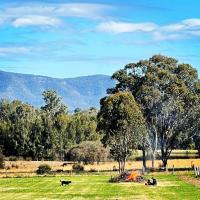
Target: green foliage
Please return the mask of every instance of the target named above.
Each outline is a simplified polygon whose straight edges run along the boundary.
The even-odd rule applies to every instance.
[[[72,115],[68,114],[66,109],[67,107],[62,103],[61,98],[57,95],[55,91],[49,90],[43,92],[45,104],[40,110],[30,105],[19,101],[14,101],[0,100],[0,147],[2,145],[3,153],[6,157],[13,156],[26,158],[29,157],[33,160],[56,160],[58,159],[63,160],[66,153],[71,147],[86,140],[93,141],[99,140],[99,135],[96,131],[96,118],[97,112],[94,108],[76,113]]]
[[[65,113],[67,108],[65,104],[62,103],[61,98],[57,95],[56,91],[52,90],[47,90],[42,93],[44,101],[45,101],[46,105],[41,108],[41,109],[45,111],[51,115],[51,117],[53,117],[61,113]]]
[[[154,154],[159,144],[161,151],[160,157],[162,160],[165,166],[172,150],[181,142],[185,140],[198,132],[199,128],[199,123],[196,123],[195,119],[199,119],[197,110],[199,110],[199,88],[200,82],[198,78],[197,70],[188,64],[179,64],[176,59],[160,55],[156,55],[147,60],[142,60],[136,63],[131,63],[125,66],[124,69],[120,70],[113,74],[112,78],[117,80],[116,87],[108,90],[109,93],[115,93],[119,91],[130,91],[134,97],[136,101],[140,104],[147,128],[148,134],[144,141]]]
[[[114,159],[119,162],[119,170],[124,171],[126,159],[131,154],[132,150],[138,146],[141,142],[143,134],[143,126],[144,120],[142,116],[142,113],[139,106],[130,92],[118,92],[102,99],[101,102],[101,106],[100,110],[98,114],[98,130],[104,135],[102,140],[105,145],[109,145],[111,154]]]
[[[100,142],[88,141],[86,141],[74,147],[69,150],[68,155],[69,159],[73,161],[84,162],[84,164],[92,164],[95,162],[106,161],[108,156],[108,150],[105,148],[103,146]]]
[[[80,164],[74,164],[72,167],[73,171],[77,172],[81,172],[84,171],[84,166]]]
[[[41,164],[43,165],[40,165],[36,171],[36,172],[38,175],[49,174],[51,171],[51,167],[50,166],[46,164]]]
[[[4,169],[5,167],[5,158],[1,151],[0,152],[0,169]]]
[[[200,136],[198,135],[196,135],[195,137],[194,135],[194,139],[195,147],[198,151],[199,156],[200,158]]]
[[[9,159],[7,160],[12,161],[17,161],[19,159],[15,156],[11,156],[7,158]]]
[[[87,110],[85,111],[77,112],[73,115],[68,127],[67,130],[69,134],[69,138],[72,142],[74,144],[79,144],[84,141],[95,141],[99,139],[99,135],[96,130],[97,123],[96,120],[97,111],[95,110]]]

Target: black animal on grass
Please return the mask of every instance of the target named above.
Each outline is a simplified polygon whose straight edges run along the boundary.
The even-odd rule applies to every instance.
[[[61,186],[68,185],[73,182],[69,181],[60,180],[61,184]]]

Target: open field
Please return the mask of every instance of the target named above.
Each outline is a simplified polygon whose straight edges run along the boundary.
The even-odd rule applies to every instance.
[[[13,174],[19,175],[19,173],[23,173],[25,175],[34,175],[35,172],[40,164],[47,164],[51,166],[52,170],[56,171],[57,170],[64,170],[62,171],[68,170],[72,170],[72,164],[70,164],[66,166],[62,166],[63,162],[55,161],[6,161],[6,166],[9,166],[8,170],[2,169],[0,171],[0,176],[5,176],[7,170],[8,175],[10,174],[15,175]],[[195,166],[200,166],[200,159],[172,159],[168,161],[168,167],[172,169],[173,165],[177,168],[190,168],[192,164],[197,165]],[[105,162],[103,163],[97,164],[93,164],[85,165],[84,167],[86,171],[94,170],[99,171],[112,171],[114,166],[118,168],[118,166],[117,162]],[[142,161],[128,161],[126,165],[126,169],[130,170],[135,169],[142,169]],[[160,166],[162,162],[160,160],[156,160],[155,163],[155,167],[159,167]],[[150,167],[151,165],[151,161],[147,161],[147,166]]]
[[[72,164],[67,164],[67,165],[63,167],[63,163],[67,163],[68,162],[56,161],[26,161],[20,160],[18,161],[6,161],[5,163],[7,170],[4,169],[0,169],[0,177],[5,177],[7,172],[8,177],[9,176],[34,176],[37,169],[39,165],[43,164],[47,164],[50,165],[53,171],[58,171],[56,170],[64,171],[68,171],[72,170]],[[176,168],[191,168],[192,165],[199,166],[200,166],[200,158],[194,158],[195,155],[197,155],[197,150],[174,150],[172,153],[172,158],[170,159],[168,161],[168,168],[172,168],[174,164],[175,169]],[[95,164],[89,164],[84,166],[85,171],[112,171],[113,169],[118,167],[118,163],[116,162],[103,162],[99,164],[93,163]],[[137,160],[131,160],[126,162],[126,169],[129,170],[138,169],[142,169],[142,161]],[[162,165],[162,161],[160,160],[156,160],[155,163],[155,167],[158,168]],[[151,161],[147,159],[147,167],[151,167]],[[137,156],[141,156],[141,151],[137,151],[136,154]],[[192,156],[193,158],[182,159],[187,155],[188,157]],[[172,159],[176,156],[180,157],[178,158],[180,159]]]
[[[184,159],[197,158],[199,157],[198,152],[197,150],[182,150],[176,149],[172,151],[169,159]],[[142,151],[140,150],[135,150],[130,158],[134,160],[141,160],[142,158]],[[157,153],[160,154],[160,150],[158,150]],[[147,155],[147,158],[150,158],[150,155]]]
[[[138,199],[145,200],[196,200],[200,199],[200,189],[193,185],[187,183],[179,178],[178,176],[172,175],[157,174],[156,177],[158,181],[158,186],[145,186],[144,183],[108,183],[108,179],[110,178],[110,175],[89,175],[61,177],[41,177],[19,178],[0,178],[0,188],[1,200],[11,200],[9,199],[22,200],[30,199],[32,200],[65,199],[69,200],[100,199],[104,200],[108,199],[129,200],[133,199],[136,200]],[[72,184],[68,186],[60,186],[60,179],[65,180],[71,180]]]

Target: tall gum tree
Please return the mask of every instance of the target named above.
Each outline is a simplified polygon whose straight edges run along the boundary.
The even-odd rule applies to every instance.
[[[146,142],[148,147],[151,151],[152,157],[152,167],[154,167],[154,162],[158,146],[161,150],[159,156],[163,162],[163,166],[166,167],[169,158],[172,150],[179,144],[180,140],[186,139],[188,137],[197,133],[197,129],[194,120],[197,115],[196,111],[199,104],[199,82],[197,70],[188,64],[179,64],[177,60],[173,58],[160,55],[155,55],[147,60],[142,60],[136,63],[131,63],[127,65],[122,69],[114,73],[112,78],[118,81],[114,88],[108,89],[108,93],[112,94],[121,91],[131,91],[132,94],[141,107],[145,121],[148,134],[147,133]]]
[[[98,124],[97,128],[103,135],[102,141],[105,145],[110,147],[110,152],[113,158],[118,162],[119,166],[119,172],[123,172],[125,169],[125,165],[127,157],[132,153],[133,149],[136,149],[140,143],[142,136],[141,134],[143,126],[144,121],[142,115],[141,110],[139,106],[130,92],[117,92],[119,93],[112,94],[102,99],[100,103],[101,105],[100,110],[98,114]]]

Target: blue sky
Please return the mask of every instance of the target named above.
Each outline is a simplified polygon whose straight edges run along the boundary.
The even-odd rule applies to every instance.
[[[133,62],[150,57],[155,54],[163,54],[177,58],[181,62],[190,63],[200,71],[200,1],[176,0],[120,0],[81,0],[77,1],[57,0],[30,1],[18,0],[7,0],[5,4],[1,2],[0,7],[0,70],[23,73],[43,75],[62,78],[96,74],[106,74],[110,75],[128,63]]]

